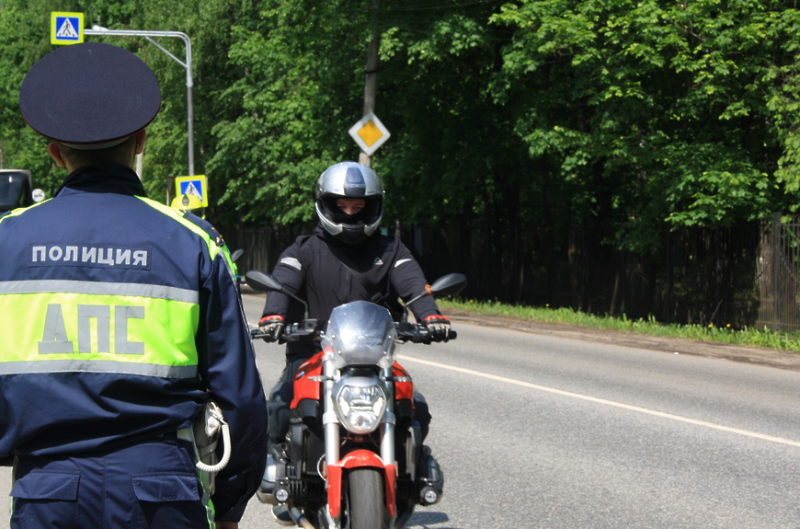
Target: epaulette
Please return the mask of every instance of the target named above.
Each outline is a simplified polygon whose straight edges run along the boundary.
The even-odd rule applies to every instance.
[[[218,247],[224,247],[225,243],[223,237],[213,225],[207,221],[193,214],[186,212],[188,213],[184,213],[184,218],[192,222],[199,227],[216,243]]]

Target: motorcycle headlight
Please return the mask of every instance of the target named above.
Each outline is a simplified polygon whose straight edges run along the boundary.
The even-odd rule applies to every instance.
[[[386,410],[387,402],[387,396],[384,388],[377,379],[358,377],[342,378],[334,388],[334,408],[339,419],[348,431],[357,434],[366,434],[376,430]]]

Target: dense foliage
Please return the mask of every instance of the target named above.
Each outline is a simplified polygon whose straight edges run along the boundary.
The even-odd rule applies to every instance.
[[[192,39],[196,173],[208,175],[213,217],[220,222],[282,225],[311,219],[311,189],[318,173],[332,162],[358,158],[358,149],[346,131],[362,114],[367,44],[376,30],[381,38],[376,112],[393,136],[375,155],[372,164],[386,180],[390,222],[440,224],[466,218],[484,219],[499,241],[552,236],[553,246],[564,245],[566,229],[577,224],[608,226],[614,246],[645,254],[653,251],[664,226],[727,226],[776,211],[793,212],[800,204],[800,76],[796,64],[800,35],[800,12],[792,1],[523,0],[508,3],[486,0],[64,0],[57,10],[83,12],[87,26],[185,32]],[[17,90],[27,69],[48,50],[51,3],[43,0],[0,0],[0,117],[0,141],[5,167],[31,168],[38,186],[51,196],[64,175],[45,156],[45,141],[26,128],[18,113]],[[150,129],[142,176],[152,197],[164,196],[167,177],[187,174],[185,69],[142,37],[90,37],[131,49],[153,66],[163,86],[163,110]],[[180,39],[164,39],[158,42],[178,58],[185,56]]]

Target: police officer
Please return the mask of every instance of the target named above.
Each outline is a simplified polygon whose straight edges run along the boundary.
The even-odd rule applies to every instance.
[[[47,153],[69,174],[54,198],[25,209],[15,210],[0,219],[0,313],[5,333],[0,352],[0,457],[15,458],[11,528],[161,528],[236,527],[263,474],[266,446],[266,402],[232,272],[229,252],[220,236],[209,223],[146,198],[142,184],[132,169],[135,155],[142,152],[146,128],[160,108],[160,88],[152,71],[134,55],[116,46],[87,42],[57,49],[39,60],[27,74],[20,91],[20,107],[27,124],[50,141]],[[191,427],[209,398],[218,404],[230,429],[233,456],[217,477],[212,498],[201,485],[191,440]]]
[[[280,282],[308,302],[309,318],[327,320],[335,306],[354,301],[364,300],[386,305],[397,317],[402,310],[396,298],[407,300],[423,291],[427,281],[420,267],[408,249],[397,239],[382,235],[378,229],[383,213],[383,187],[378,175],[370,168],[358,163],[348,161],[333,165],[323,172],[317,181],[315,209],[319,222],[312,235],[300,237],[280,255],[273,274]],[[288,406],[293,396],[292,380],[300,365],[319,351],[319,343],[289,342],[286,347],[286,367],[280,379],[270,392],[269,405],[269,442],[274,448],[283,441],[287,431],[291,414]],[[281,292],[269,292],[259,325],[261,331],[277,340],[285,325],[303,318],[302,308]],[[409,307],[419,322],[423,322],[436,340],[447,340],[450,321],[440,313],[432,297],[423,297]],[[420,423],[424,439],[431,418],[423,396],[417,393],[415,397],[416,418]],[[289,522],[284,509],[279,506],[272,510],[279,522]]]

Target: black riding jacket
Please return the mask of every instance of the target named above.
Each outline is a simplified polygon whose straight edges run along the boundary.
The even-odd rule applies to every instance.
[[[421,268],[408,249],[399,240],[376,233],[360,244],[347,244],[336,240],[318,225],[312,235],[301,236],[281,254],[273,273],[276,278],[308,303],[310,318],[327,319],[335,306],[354,301],[371,301],[388,307],[396,319],[400,308],[397,297],[407,301],[422,292],[427,283]],[[278,292],[269,292],[263,314],[285,316],[287,324],[298,321],[303,318],[303,308],[286,295]],[[423,297],[409,306],[418,322],[430,315],[440,313],[432,297]],[[314,355],[318,350],[318,346],[310,343],[294,342],[288,344],[286,352],[289,361]]]

